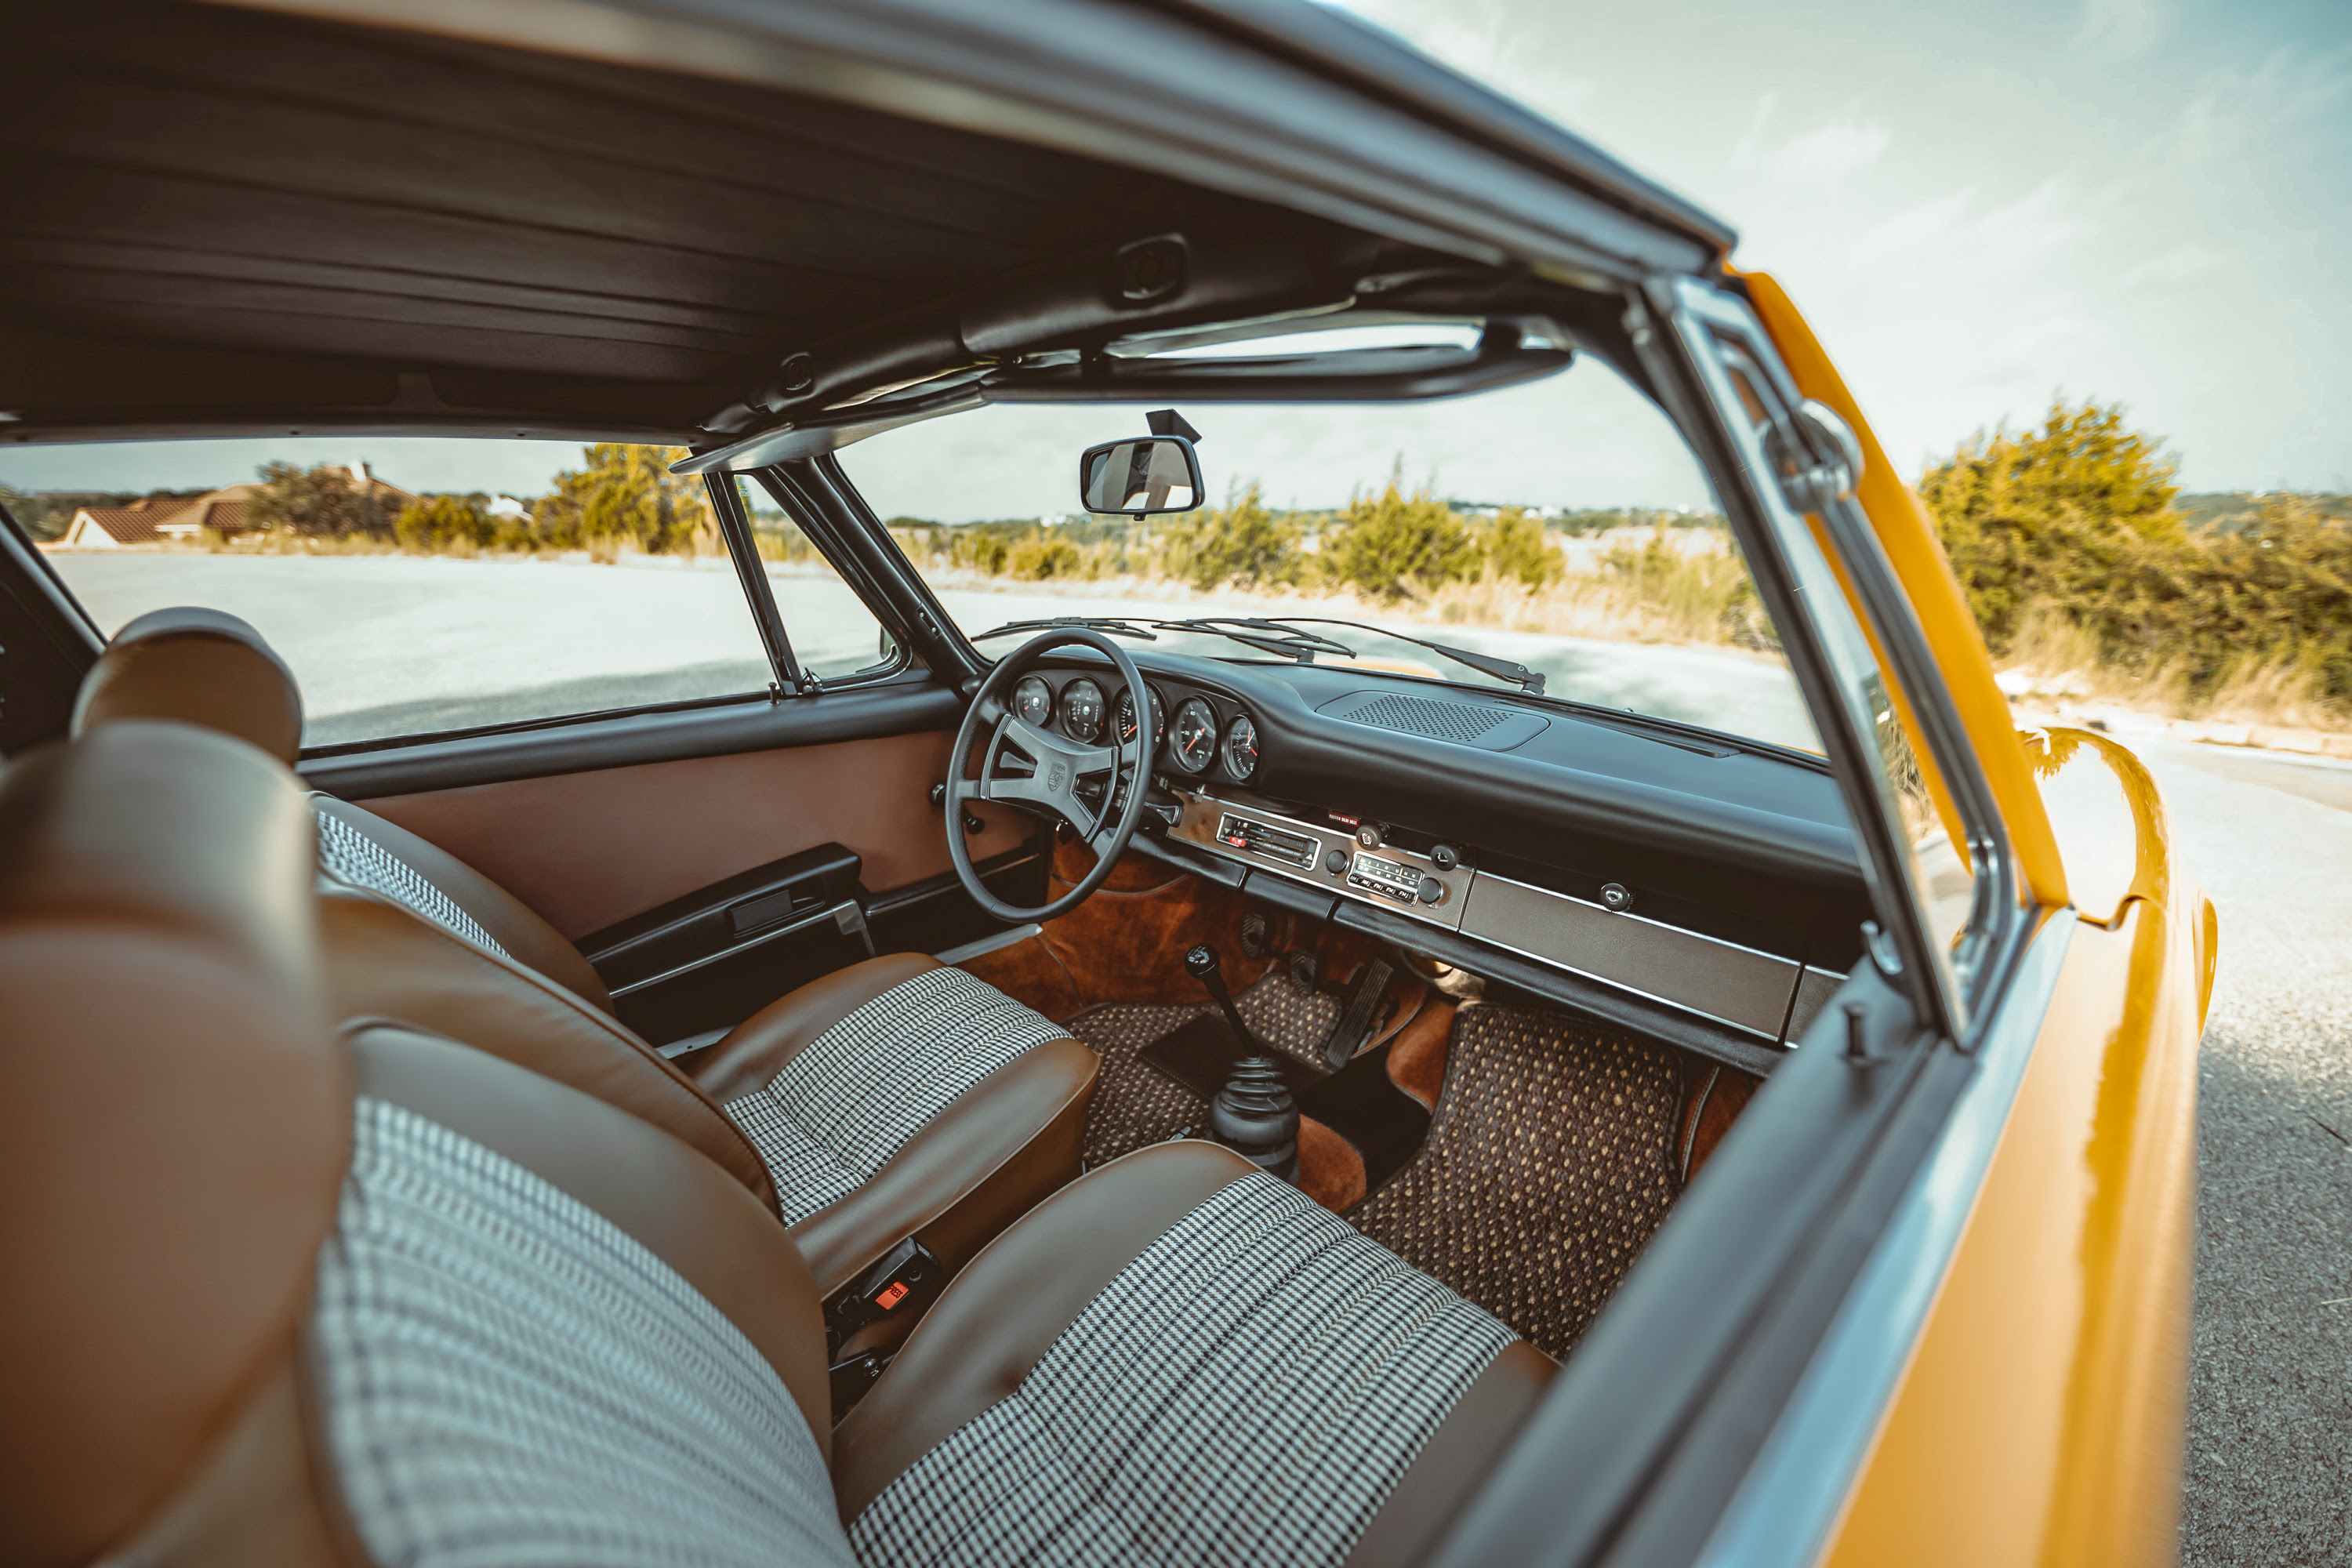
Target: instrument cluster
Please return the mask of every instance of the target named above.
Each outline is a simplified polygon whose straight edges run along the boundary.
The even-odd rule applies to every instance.
[[[1219,694],[1148,682],[1155,765],[1189,780],[1213,778],[1237,784],[1250,784],[1260,769],[1260,739],[1254,718],[1241,704]],[[1074,672],[1041,669],[1023,678],[1013,691],[1013,707],[1022,720],[1086,744],[1125,744],[1135,740],[1139,724],[1132,698],[1121,682]],[[1116,690],[1116,697],[1106,697],[1106,683]]]

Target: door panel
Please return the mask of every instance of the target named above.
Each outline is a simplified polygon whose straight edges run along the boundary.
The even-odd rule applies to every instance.
[[[930,787],[944,778],[952,733],[937,731],[630,765],[368,798],[361,804],[451,853],[502,885],[574,941],[755,868],[830,841],[860,857],[865,888],[879,895],[950,869],[941,814],[929,800]],[[975,860],[1012,851],[1027,838],[1028,820],[1001,807],[980,805],[987,828],[969,841]]]

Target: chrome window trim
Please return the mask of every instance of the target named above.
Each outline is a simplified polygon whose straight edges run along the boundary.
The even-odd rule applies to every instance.
[[[2055,911],[2022,953],[1976,1055],[1976,1068],[1899,1204],[1895,1221],[1872,1250],[1696,1562],[1702,1568],[1794,1568],[1815,1563],[1860,1474],[1948,1270],[2030,1065],[2071,945],[2077,917],[2071,910]]]

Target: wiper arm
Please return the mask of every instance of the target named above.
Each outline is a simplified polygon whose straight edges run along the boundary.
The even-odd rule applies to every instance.
[[[1191,632],[1219,636],[1264,651],[1310,665],[1318,653],[1354,658],[1356,650],[1330,638],[1265,619],[1234,616],[1209,616],[1152,623],[1157,629]]]
[[[971,635],[971,640],[976,642],[1003,636],[1077,627],[1146,640],[1158,640],[1154,631],[1125,619],[1108,617],[1064,616],[1046,619],[1031,619],[1008,622],[988,630]]]
[[[1546,677],[1513,661],[1361,623],[1327,617],[1284,617],[1258,624],[1286,627],[1294,624],[1335,625],[1369,632],[1426,649],[1497,679],[1516,682],[1527,694],[1543,695]],[[1317,634],[1300,633],[1301,637],[1313,637]]]

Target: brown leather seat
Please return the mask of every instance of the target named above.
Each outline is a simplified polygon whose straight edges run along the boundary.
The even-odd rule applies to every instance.
[[[839,1289],[911,1235],[954,1270],[1008,1222],[1075,1176],[1097,1058],[1066,1031],[970,977],[914,953],[880,957],[805,985],[744,1021],[703,1057],[707,1066],[691,1079],[614,1016],[604,985],[575,947],[516,898],[427,841],[353,805],[314,793],[328,1007],[337,1018],[389,1017],[447,1036],[598,1097],[685,1141],[727,1171],[790,1225],[826,1294]],[[215,610],[167,609],[139,617],[121,628],[85,680],[73,721],[77,736],[124,719],[177,718],[240,737],[290,765],[299,752],[302,708],[291,672],[250,625]]]
[[[683,1142],[589,1095],[455,1042],[382,1023],[333,1032],[321,994],[307,816],[296,781],[257,752],[186,725],[135,722],[34,758],[0,779],[0,1009],[20,1039],[0,1101],[0,1237],[12,1274],[0,1310],[0,1558],[25,1564],[725,1561],[815,1563],[1392,1563],[1423,1557],[1542,1393],[1551,1365],[1486,1315],[1221,1148],[1160,1144],[1082,1178],[1005,1232],[953,1286],[858,1408],[831,1424],[817,1291],[803,1258],[742,1186]]]

